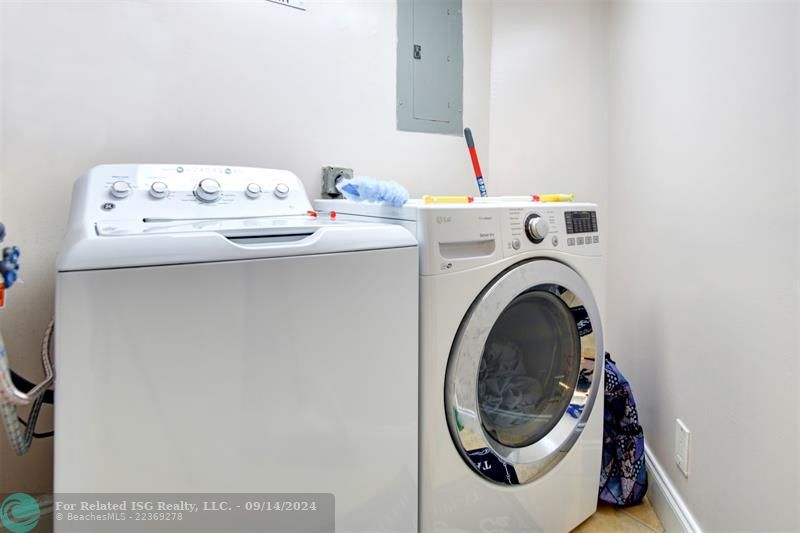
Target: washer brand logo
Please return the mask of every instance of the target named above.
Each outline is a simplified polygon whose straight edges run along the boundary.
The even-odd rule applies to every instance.
[[[439,224],[448,223],[452,221],[452,217],[450,216],[437,216],[436,219],[437,224]]]
[[[4,500],[0,506],[0,520],[5,528],[12,533],[26,533],[34,529],[38,524],[41,512],[37,501],[29,495],[24,493],[15,493],[10,495]]]
[[[479,216],[478,219],[484,221],[488,221],[493,220],[493,217],[489,216]]]

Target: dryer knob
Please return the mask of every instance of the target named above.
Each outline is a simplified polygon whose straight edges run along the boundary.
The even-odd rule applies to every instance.
[[[115,181],[110,188],[110,192],[113,197],[118,199],[122,199],[127,197],[131,192],[131,188],[130,184],[124,181]]]
[[[201,202],[212,202],[216,201],[221,197],[222,191],[219,182],[213,179],[203,179],[198,184],[195,190],[195,195]]]
[[[276,197],[280,199],[286,198],[289,194],[290,190],[289,186],[283,183],[278,183],[275,187],[273,192]]]
[[[526,221],[525,227],[528,238],[533,242],[538,244],[538,243],[542,242],[549,232],[549,225],[543,218],[536,214],[531,214]]]

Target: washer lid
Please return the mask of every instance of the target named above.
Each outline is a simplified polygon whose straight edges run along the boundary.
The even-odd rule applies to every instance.
[[[604,366],[602,336],[598,308],[585,281],[571,268],[554,260],[537,259],[516,265],[497,277],[477,298],[463,320],[452,347],[445,382],[445,407],[449,430],[459,453],[479,475],[500,484],[524,484],[540,478],[560,461],[577,441],[589,417],[601,385]]]
[[[261,218],[152,221],[116,221],[112,223],[96,223],[93,234],[76,233],[68,234],[57,263],[59,271],[73,271],[240,260],[361,251],[416,246],[416,239],[401,226],[313,219],[308,217]]]
[[[258,237],[288,235],[310,234],[322,227],[353,225],[356,223],[328,220],[304,215],[302,216],[277,217],[213,218],[187,219],[156,219],[99,221],[95,223],[95,230],[98,236],[105,237],[210,232],[217,232],[231,238],[254,236]]]

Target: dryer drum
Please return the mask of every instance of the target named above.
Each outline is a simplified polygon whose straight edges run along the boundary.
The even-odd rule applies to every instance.
[[[483,428],[497,441],[508,446],[521,447],[534,443],[550,432],[567,408],[577,383],[580,360],[580,342],[577,328],[569,308],[560,298],[545,290],[533,290],[519,295],[505,308],[492,328],[485,345],[478,374],[478,402]]]
[[[564,264],[550,260],[534,260],[516,265],[493,280],[474,302],[461,324],[450,354],[445,385],[445,405],[449,428],[458,452],[477,473],[496,483],[514,484],[530,482],[545,474],[567,453],[577,440],[594,403],[602,370],[595,371],[598,364],[597,353],[602,353],[602,337],[597,307],[587,284],[576,272]],[[488,470],[486,460],[477,463],[472,459],[478,454],[485,457],[488,452],[515,475],[496,476]],[[580,374],[593,376],[592,384],[578,386]],[[582,407],[582,412],[577,417],[569,413],[570,405]]]

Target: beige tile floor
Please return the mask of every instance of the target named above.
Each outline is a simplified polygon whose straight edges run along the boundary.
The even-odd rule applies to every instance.
[[[639,505],[623,508],[618,508],[608,504],[599,503],[596,513],[589,518],[574,530],[573,533],[650,533],[654,532],[663,533],[664,530],[648,499],[645,497],[644,501]]]

